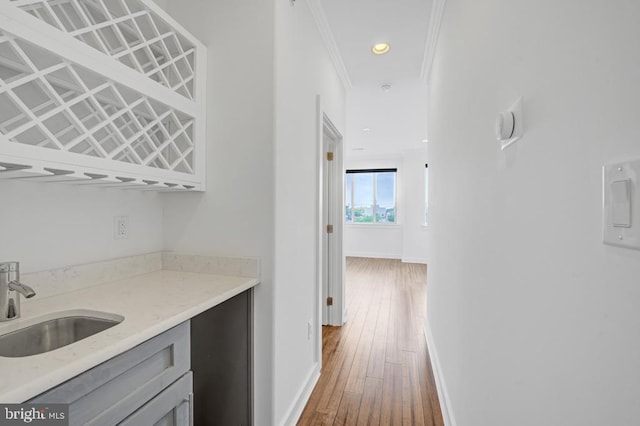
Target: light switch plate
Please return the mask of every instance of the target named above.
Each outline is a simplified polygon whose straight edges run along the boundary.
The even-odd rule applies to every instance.
[[[640,249],[640,159],[603,165],[603,243],[632,249]]]
[[[624,179],[620,180],[614,181],[611,184],[611,206],[613,226],[615,227],[630,228],[632,224],[631,221],[631,204],[632,200],[631,195],[632,184],[630,179]]]

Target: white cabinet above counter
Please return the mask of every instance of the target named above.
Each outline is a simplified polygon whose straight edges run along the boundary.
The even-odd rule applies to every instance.
[[[71,0],[14,0],[0,3],[0,178],[52,181],[86,185],[165,191],[205,190],[205,142],[206,48],[151,0],[110,0],[86,2]]]

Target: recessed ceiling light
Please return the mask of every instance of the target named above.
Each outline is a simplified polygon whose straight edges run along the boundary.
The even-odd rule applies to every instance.
[[[369,128],[363,128],[362,131],[366,133],[371,131],[371,129]]]
[[[380,55],[386,54],[390,49],[390,45],[387,43],[378,43],[373,45],[372,49],[371,49],[373,54]]]
[[[389,92],[391,88],[391,85],[387,83],[383,84],[380,87],[383,92]]]
[[[362,147],[357,147],[352,149],[354,150],[352,151],[363,151],[366,149]]]
[[[424,143],[428,143],[428,139],[423,139],[422,142]]]

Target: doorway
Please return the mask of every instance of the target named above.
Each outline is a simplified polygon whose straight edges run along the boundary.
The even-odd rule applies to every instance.
[[[342,190],[342,184],[341,137],[327,116],[323,115],[323,197],[323,222],[324,226],[322,250],[323,254],[323,320],[322,325],[342,325],[342,312],[343,298],[340,273],[342,269],[343,260],[341,255],[342,247],[342,205],[343,201]]]
[[[318,256],[319,324],[340,326],[345,323],[344,300],[344,276],[345,260],[343,254],[343,207],[344,199],[343,176],[343,149],[342,136],[330,119],[322,110],[320,98],[318,96],[318,145],[319,161],[318,166],[319,210],[318,214],[319,222]],[[321,353],[321,330],[318,326],[318,352]]]

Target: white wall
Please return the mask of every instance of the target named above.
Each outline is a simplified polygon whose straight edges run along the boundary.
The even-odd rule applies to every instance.
[[[274,372],[275,424],[295,424],[295,416],[305,402],[304,393],[319,370],[321,361],[316,343],[316,333],[320,333],[318,314],[319,303],[316,282],[317,241],[318,231],[316,216],[319,208],[316,172],[319,163],[317,139],[318,132],[316,94],[321,96],[323,110],[342,134],[344,134],[346,113],[344,90],[320,37],[306,1],[298,0],[292,9],[287,1],[277,1],[275,30],[276,50],[276,131],[275,151],[276,201],[275,288],[274,293],[275,355]],[[314,335],[309,339],[307,333],[307,323],[310,319],[313,325]]]
[[[428,164],[426,148],[404,152],[403,173],[403,215],[402,262],[427,263],[429,253],[427,235],[430,229],[425,224],[425,164]]]
[[[206,254],[255,256],[261,259],[261,283],[254,292],[254,401],[256,426],[273,424],[273,400],[275,391],[272,374],[273,364],[273,311],[274,289],[273,271],[274,255],[274,74],[274,3],[270,1],[252,0],[241,2],[217,2],[202,0],[170,1],[167,8],[171,15],[208,46],[207,117],[207,192],[202,194],[170,194],[165,199],[165,249]]]
[[[402,225],[398,224],[346,224],[344,235],[344,248],[346,256],[393,259],[402,259]]]
[[[322,96],[325,111],[341,131],[345,127],[344,91],[319,37],[313,19],[305,2],[299,0],[292,9],[287,2],[235,2],[225,3],[191,0],[186,8],[184,2],[169,2],[168,11],[207,45],[216,47],[209,50],[208,111],[208,193],[168,195],[165,206],[165,247],[170,250],[261,257],[262,283],[256,288],[254,329],[255,341],[255,420],[257,425],[281,424],[294,418],[308,381],[319,368],[314,337],[307,339],[307,322],[312,319],[316,334],[321,329],[317,322],[316,263],[316,231],[317,194],[316,95]]]
[[[344,169],[398,168],[396,184],[397,190],[397,224],[345,224],[344,248],[346,256],[400,259],[407,262],[426,263],[427,255],[426,243],[427,229],[424,225],[424,170],[426,162],[426,149],[406,151],[401,155],[386,155],[379,157],[346,158]]]
[[[0,180],[0,192],[2,199],[0,214],[2,241],[0,245],[0,261],[14,260],[21,261],[21,272],[31,272],[162,250],[162,201],[158,194],[147,192],[92,188],[61,184]],[[114,216],[129,216],[129,239],[114,240]]]
[[[637,41],[640,37],[640,2],[593,0],[592,1],[448,0],[431,81],[429,164],[432,173],[430,247],[434,248],[429,266],[428,318],[457,426],[567,426],[636,425],[640,416],[640,341],[637,337],[640,326],[640,252],[601,244],[601,165],[617,158],[640,157],[638,138],[640,54]],[[508,107],[519,95],[524,95],[525,137],[514,146],[501,153],[492,134],[496,112]]]

